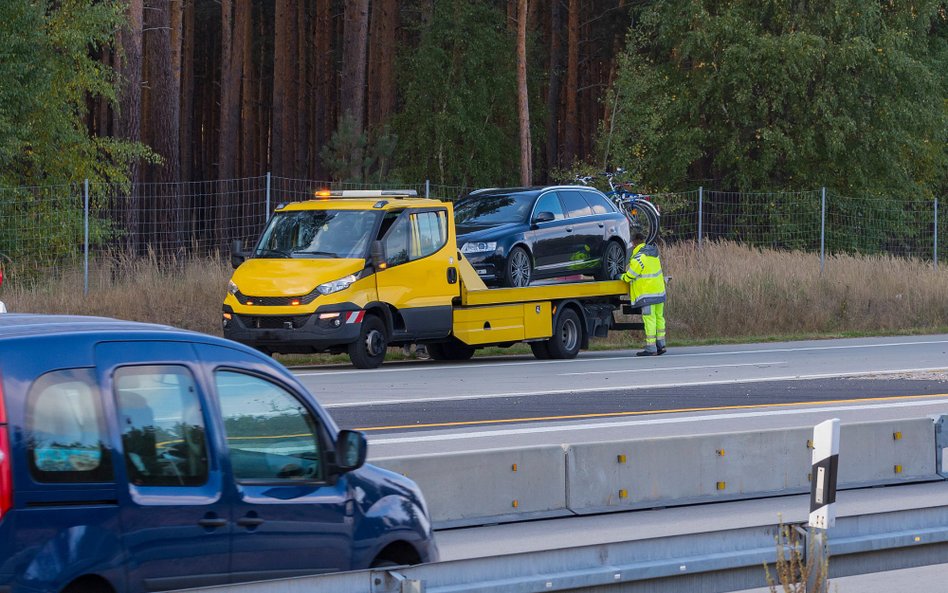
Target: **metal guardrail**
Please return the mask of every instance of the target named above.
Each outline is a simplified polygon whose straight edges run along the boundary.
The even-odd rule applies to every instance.
[[[192,590],[207,593],[459,593],[532,593],[540,591],[580,591],[586,593],[614,592],[619,584],[623,591],[675,592],[685,590],[697,593],[729,591],[766,586],[764,565],[775,563],[779,524],[710,532],[444,562],[416,566],[251,583]],[[829,533],[830,578],[944,562],[948,548],[948,506],[843,517]],[[805,555],[806,547],[802,545],[797,550]]]

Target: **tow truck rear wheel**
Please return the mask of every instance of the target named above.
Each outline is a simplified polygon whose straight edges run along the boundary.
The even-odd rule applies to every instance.
[[[376,368],[382,364],[386,353],[387,345],[387,339],[384,321],[374,315],[366,315],[362,321],[358,340],[348,345],[348,354],[354,366],[361,369],[369,369]]]
[[[475,352],[475,348],[464,343],[456,339],[452,339],[451,341],[447,342],[428,344],[428,352],[432,359],[444,361],[454,361],[467,360],[471,358]]]
[[[546,344],[550,359],[571,359],[576,357],[581,347],[582,331],[579,317],[573,309],[563,309],[554,323],[553,334]]]

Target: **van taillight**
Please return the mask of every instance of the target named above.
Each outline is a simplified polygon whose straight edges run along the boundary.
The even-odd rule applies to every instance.
[[[0,520],[9,511],[12,506],[13,493],[12,474],[12,459],[4,401],[2,383],[2,377],[0,377]]]

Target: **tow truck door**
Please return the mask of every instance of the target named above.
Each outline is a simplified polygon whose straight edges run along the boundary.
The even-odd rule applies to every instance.
[[[460,294],[456,260],[456,248],[447,208],[416,208],[387,214],[395,219],[389,224],[382,222],[389,227],[381,239],[385,250],[385,268],[376,271],[378,299],[393,306],[397,312],[394,321],[393,342],[402,339],[427,339],[447,336],[452,328],[453,316],[452,299]]]

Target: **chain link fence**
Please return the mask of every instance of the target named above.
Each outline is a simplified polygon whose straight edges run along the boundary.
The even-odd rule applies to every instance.
[[[130,187],[111,184],[80,184],[59,186],[0,188],[0,260],[9,281],[39,283],[55,275],[124,258],[146,257],[176,263],[188,258],[228,253],[233,239],[253,244],[277,204],[310,199],[319,189],[412,189],[419,194],[453,201],[474,188],[419,183],[353,184],[264,176],[251,178],[202,182],[136,184]],[[846,253],[887,254],[932,262],[935,267],[948,256],[939,244],[948,234],[947,216],[938,211],[939,200],[898,201],[875,197],[845,196],[823,191],[733,193],[698,189],[689,192],[657,194],[651,197],[662,213],[662,240],[666,243],[689,241],[700,247],[706,241],[729,240],[757,247],[828,254]]]

